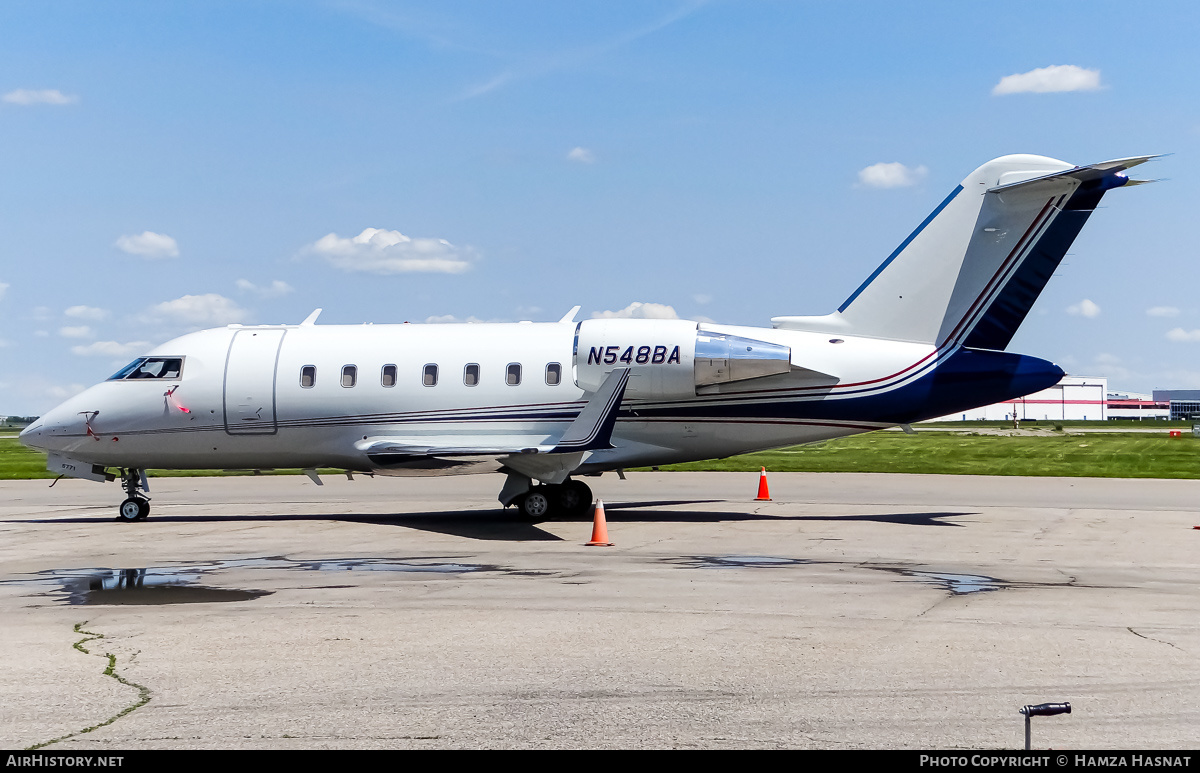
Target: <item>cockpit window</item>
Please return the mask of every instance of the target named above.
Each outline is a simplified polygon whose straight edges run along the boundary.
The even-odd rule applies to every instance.
[[[181,376],[183,358],[177,357],[149,357],[137,359],[113,375],[109,380],[155,379],[177,379]]]

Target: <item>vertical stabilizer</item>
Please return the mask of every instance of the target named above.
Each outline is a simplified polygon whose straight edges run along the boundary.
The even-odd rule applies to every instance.
[[[782,317],[772,320],[776,327],[832,332],[940,345],[962,343],[979,348],[1004,349],[1105,191],[1129,182],[1122,171],[1151,157],[1136,157],[1082,168],[1041,156],[1011,155],[988,162],[969,175],[866,280],[834,313],[823,317]]]

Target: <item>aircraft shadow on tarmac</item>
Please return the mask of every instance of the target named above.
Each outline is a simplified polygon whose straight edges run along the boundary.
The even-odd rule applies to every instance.
[[[563,541],[560,537],[519,516],[515,510],[456,510],[387,514],[340,513],[334,514],[294,514],[152,515],[152,522],[183,523],[337,521],[367,524],[397,526],[471,539],[509,541]],[[842,515],[807,515],[803,516],[767,515],[752,512],[654,509],[670,506],[701,505],[725,500],[678,500],[605,504],[606,520],[611,523],[714,523],[772,521],[792,521],[869,522],[899,525],[964,527],[947,519],[978,514],[971,512],[924,512]],[[96,523],[100,518],[28,519],[9,523]],[[591,523],[591,514],[585,517],[555,519],[552,523]],[[130,524],[116,519],[126,526],[136,529],[141,524]]]

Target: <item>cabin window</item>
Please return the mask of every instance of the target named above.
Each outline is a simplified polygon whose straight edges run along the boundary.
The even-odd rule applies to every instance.
[[[466,386],[473,387],[478,385],[479,379],[480,367],[478,363],[470,363],[465,366],[464,373],[464,383]]]
[[[357,367],[353,365],[347,365],[342,368],[341,383],[342,386],[348,388],[356,386],[357,376]]]
[[[547,385],[556,386],[561,382],[561,367],[560,363],[549,363],[546,367],[545,381]]]
[[[311,365],[301,367],[300,384],[302,388],[311,388],[315,385],[316,367]]]
[[[383,365],[381,379],[382,386],[387,387],[394,387],[397,382],[397,366],[393,364]]]
[[[434,364],[426,364],[424,367],[422,381],[423,385],[427,387],[432,387],[437,385],[438,379],[438,365]]]
[[[178,379],[181,374],[183,357],[146,357],[138,359],[126,366],[109,378],[109,380],[134,379]]]
[[[521,363],[511,363],[507,365],[506,374],[506,384],[510,386],[515,386],[521,384],[522,368]]]

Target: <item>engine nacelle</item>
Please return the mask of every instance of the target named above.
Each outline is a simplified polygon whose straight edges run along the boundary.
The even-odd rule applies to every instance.
[[[697,322],[682,320],[625,319],[596,319],[580,322],[577,331],[575,353],[575,380],[580,387],[588,391],[596,391],[613,368],[629,367],[631,372],[625,392],[626,399],[675,399],[695,396],[694,368],[697,328]]]
[[[756,378],[790,372],[791,347],[731,335],[702,332],[695,321],[676,320],[600,319],[583,321],[577,328],[574,365],[576,384],[588,391],[596,391],[613,368],[630,368],[630,378],[625,391],[626,398],[644,400],[695,398],[698,387]]]

